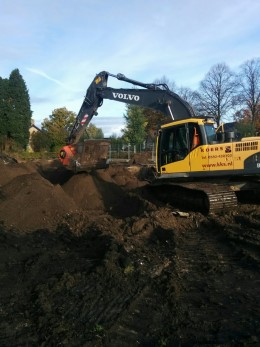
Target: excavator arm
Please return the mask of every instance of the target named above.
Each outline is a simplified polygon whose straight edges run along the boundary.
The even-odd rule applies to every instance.
[[[122,74],[114,75],[102,70],[94,79],[87,90],[85,97],[69,136],[67,145],[60,150],[59,157],[63,165],[71,169],[75,172],[98,168],[106,167],[107,163],[109,147],[109,140],[104,140],[80,141],[85,129],[92,119],[97,113],[98,108],[102,105],[104,99],[108,99],[152,109],[159,111],[168,116],[173,120],[179,120],[194,117],[195,115],[190,105],[176,94],[170,90],[166,84],[148,84],[133,80],[126,77]],[[118,89],[107,87],[108,76],[116,78],[121,81],[129,83],[140,88],[124,89],[126,88]]]
[[[86,95],[68,139],[68,144],[77,144],[85,129],[90,122],[93,116],[97,114],[97,110],[102,104],[104,99],[108,99],[116,101],[153,109],[161,112],[171,117],[172,120],[177,120],[194,117],[195,115],[193,110],[189,104],[179,96],[170,90],[166,84],[147,84],[130,79],[121,74],[114,75],[104,71],[97,74],[87,90]],[[128,89],[123,88],[117,89],[107,87],[108,76],[114,77],[122,81],[130,83],[137,86],[143,87],[143,89],[136,88]]]
[[[68,138],[68,144],[77,144],[83,134],[85,129],[90,122],[94,115],[97,114],[97,110],[102,104],[103,100],[98,94],[98,89],[105,89],[107,85],[108,73],[104,71],[96,75],[94,79],[87,90],[84,100],[77,116],[75,122]]]

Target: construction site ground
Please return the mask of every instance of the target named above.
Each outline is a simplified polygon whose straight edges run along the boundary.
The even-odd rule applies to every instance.
[[[196,346],[219,347],[260,346],[260,205],[242,200],[234,210],[206,216],[201,212],[179,210],[172,197],[171,204],[157,198],[150,186],[140,176],[140,165],[116,165],[90,173],[73,174],[66,170],[55,160],[42,160],[19,163],[9,157],[2,155],[0,161],[0,347],[24,346],[147,347],[189,347]]]

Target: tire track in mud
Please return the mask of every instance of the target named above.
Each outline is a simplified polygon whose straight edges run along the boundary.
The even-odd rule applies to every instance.
[[[221,224],[225,233],[232,244],[236,248],[241,252],[241,257],[247,258],[254,263],[257,268],[260,264],[260,232],[259,234],[260,226],[260,216],[253,211],[247,215],[235,217],[235,222],[227,226],[223,223]]]
[[[214,219],[209,219],[197,228],[187,231],[181,231],[175,234],[176,253],[174,266],[171,278],[171,284],[168,289],[168,297],[171,301],[175,311],[175,315],[172,319],[172,326],[176,326],[176,335],[182,346],[190,345],[195,346],[220,346],[245,346],[255,346],[259,343],[260,329],[259,317],[260,313],[260,302],[258,294],[260,280],[260,276],[255,267],[259,268],[259,259],[243,256],[248,250],[248,241],[241,241],[241,235],[228,227],[224,227]],[[249,234],[254,238],[255,230]],[[259,244],[254,243],[254,247],[258,247],[259,252]]]
[[[238,225],[237,221],[232,225],[224,225],[215,217],[206,219],[199,217],[202,222],[196,224],[196,216],[194,214],[195,222],[189,222],[191,229],[184,228],[185,222],[177,229],[169,223],[165,229],[160,227],[149,237],[156,240],[155,244],[143,243],[142,251],[138,250],[138,256],[150,256],[149,263],[142,271],[139,266],[137,276],[139,283],[131,297],[121,305],[113,300],[114,305],[108,307],[114,312],[110,320],[114,322],[107,328],[106,335],[103,339],[104,346],[206,346],[257,346],[260,334],[259,314],[260,310],[258,295],[260,279],[258,270],[259,262],[257,258],[252,256],[251,247],[257,253],[258,228],[258,224],[255,220],[250,224],[253,228],[245,229],[244,234],[237,230]],[[157,256],[151,258],[151,248]],[[250,223],[246,222],[247,228]]]
[[[109,347],[162,346],[166,346],[167,340],[167,336],[165,339],[165,328],[168,333],[168,322],[169,310],[168,303],[166,299],[168,278],[167,272],[173,258],[174,252],[174,248],[172,236],[172,230],[167,228],[157,227],[150,233],[139,227],[149,222],[145,217],[133,223],[133,229],[138,230],[146,235],[143,239],[132,246],[134,250],[130,256],[134,267],[133,273],[129,276],[129,281],[132,274],[134,280],[139,281],[138,289],[126,306],[118,315],[117,320],[113,322],[107,333],[106,339],[104,339],[104,346]]]
[[[163,324],[165,318],[165,310],[167,312],[167,308],[164,309],[165,303],[165,299],[162,294],[164,293],[157,290],[158,281],[154,280],[153,282],[146,285],[142,288],[139,291],[132,299],[127,308],[121,314],[116,323],[112,326],[108,332],[109,339],[106,341],[105,346],[109,347],[148,346],[159,346],[162,339],[162,327],[158,325],[158,321]]]

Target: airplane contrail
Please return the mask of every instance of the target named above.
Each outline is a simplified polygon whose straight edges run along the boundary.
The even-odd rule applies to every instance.
[[[25,68],[29,71],[51,81],[57,84],[66,89],[76,91],[73,89],[68,87],[67,85],[60,81],[54,78],[53,78],[47,74],[43,71],[38,69],[32,68]]]

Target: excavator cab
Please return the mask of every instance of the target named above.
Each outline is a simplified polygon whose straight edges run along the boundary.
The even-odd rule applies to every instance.
[[[189,120],[181,121],[168,124],[162,126],[159,132],[157,142],[157,173],[163,174],[171,170],[173,172],[177,171],[185,172],[190,171],[190,153],[201,145],[207,142],[207,137],[204,131],[194,119]],[[179,167],[179,169],[174,170],[174,167]]]
[[[183,178],[185,177],[202,178],[232,176],[246,177],[246,175],[260,175],[260,170],[259,157],[260,141],[259,137],[241,139],[237,140],[232,132],[227,132],[221,133],[217,131],[214,121],[206,118],[193,118],[174,122],[161,126],[157,142],[157,157],[156,170],[159,177],[170,178]]]

